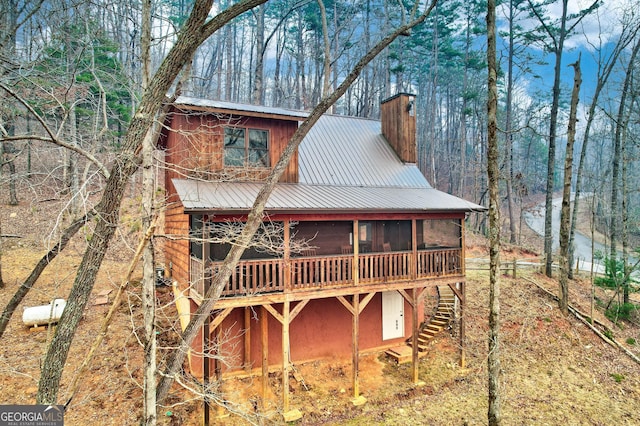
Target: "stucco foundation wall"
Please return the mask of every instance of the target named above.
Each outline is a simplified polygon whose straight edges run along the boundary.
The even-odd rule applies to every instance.
[[[316,359],[350,359],[352,354],[352,314],[335,298],[311,300],[290,324],[290,352],[292,362],[296,363]],[[251,368],[260,368],[262,356],[261,327],[261,307],[249,307],[249,325],[245,325],[245,308],[235,308],[221,324],[221,350],[226,363],[222,368],[223,372],[243,369],[246,363]],[[405,337],[396,339],[382,340],[382,296],[378,292],[360,314],[359,352],[386,348],[402,344],[411,336],[412,307],[405,301],[404,312]],[[282,364],[282,327],[279,321],[268,313],[268,355],[269,365],[277,367]],[[201,376],[202,367],[200,358],[192,355],[192,374]],[[244,350],[245,338],[250,342],[249,360],[244,358]],[[202,339],[200,335],[194,343],[200,351]],[[272,306],[282,315],[282,304],[276,304]],[[418,316],[420,323],[425,317],[421,308]],[[292,302],[290,309],[294,309],[297,302]]]

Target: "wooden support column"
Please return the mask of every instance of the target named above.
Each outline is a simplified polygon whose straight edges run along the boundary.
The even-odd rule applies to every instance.
[[[283,305],[282,322],[282,358],[283,402],[283,410],[285,413],[289,411],[289,404],[290,400],[289,391],[289,375],[290,367],[289,362],[290,354],[289,339],[290,341],[289,331],[290,319],[289,321],[290,309],[290,301],[285,301]]]
[[[203,326],[203,346],[202,350],[203,388],[204,399],[203,404],[203,426],[210,426],[210,407],[209,400],[207,396],[207,388],[209,387],[210,369],[209,355],[210,341],[211,343],[209,328],[210,318],[207,319]],[[205,288],[209,287],[206,279],[205,282]]]
[[[244,333],[243,337],[244,343],[244,368],[246,373],[250,373],[251,369],[251,308],[247,307],[244,307]]]
[[[210,331],[210,326],[211,318],[209,311],[202,328],[202,339],[203,343],[202,350],[203,390],[203,426],[210,426],[210,404],[207,395],[207,389],[209,386],[210,373],[209,352],[211,344]],[[207,223],[203,223],[202,230],[202,246],[203,268],[203,276],[204,284],[203,288],[204,294],[207,294],[211,284],[213,271],[207,273],[207,266],[209,262],[210,255],[209,232]]]
[[[413,299],[412,308],[412,382],[416,385],[419,381],[419,373],[418,338],[419,331],[418,314],[418,309],[419,305],[418,296],[418,292],[416,288],[412,288],[412,301]]]
[[[303,415],[297,410],[289,410],[289,404],[290,400],[289,396],[290,348],[289,327],[291,323],[307,304],[310,300],[304,300],[297,303],[295,307],[291,310],[290,301],[286,300],[283,304],[283,310],[282,314],[278,313],[271,305],[263,305],[263,308],[267,311],[282,324],[282,347],[283,401],[283,412],[285,422],[295,421]],[[264,359],[263,371],[263,375],[265,374],[264,369],[267,362]]]
[[[461,253],[462,253],[460,261],[461,267],[461,272],[463,275],[466,274],[465,249],[466,244],[465,237],[465,219],[464,216],[461,220]]]
[[[460,292],[462,296],[460,300],[460,367],[465,368],[466,366],[466,351],[465,346],[466,342],[465,333],[465,310],[466,300],[465,293],[465,283],[463,280],[460,284]]]
[[[359,388],[359,317],[361,313],[376,293],[375,292],[367,294],[361,301],[359,294],[354,294],[353,297],[352,302],[347,301],[344,296],[337,296],[337,300],[352,314],[352,375],[353,401],[354,405],[360,405],[365,403],[366,399],[360,395]]]
[[[358,375],[359,367],[359,318],[360,314],[359,307],[360,298],[359,294],[354,294],[353,299],[352,331],[352,379],[353,395],[354,399],[360,397],[359,388],[359,379]]]
[[[221,392],[223,395],[222,388],[222,366],[220,350],[222,339],[222,330],[220,326],[215,329],[215,344],[218,349],[218,353],[214,360],[214,369],[216,381]],[[222,418],[228,416],[228,413],[225,413],[225,410],[221,404],[216,405],[217,417]]]
[[[262,408],[264,409],[266,405],[265,403],[267,398],[268,388],[268,313],[265,307],[263,305],[260,310],[261,335],[262,357],[262,390]]]
[[[359,283],[359,224],[358,220],[353,220],[353,258],[352,273],[354,286],[358,287]]]
[[[412,381],[415,385],[420,383],[419,376],[419,355],[418,346],[419,324],[418,316],[420,307],[421,307],[427,291],[426,287],[421,290],[417,288],[413,288],[410,296],[405,289],[401,289],[397,291],[402,295],[404,300],[408,302],[411,306],[412,310]]]
[[[418,269],[418,263],[417,240],[417,223],[416,219],[412,219],[411,223],[412,229],[412,254],[413,260],[411,266],[411,277],[413,280],[417,279]]]
[[[292,286],[291,279],[292,277],[290,259],[290,220],[285,218],[283,222],[284,232],[284,252],[283,257],[284,269],[283,273],[284,285],[285,293],[290,292]]]

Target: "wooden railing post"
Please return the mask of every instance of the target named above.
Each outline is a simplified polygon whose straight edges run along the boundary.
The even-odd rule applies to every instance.
[[[417,223],[416,219],[412,219],[411,225],[412,227],[412,240],[411,244],[412,250],[412,254],[411,269],[410,273],[413,280],[417,279],[418,273],[418,262],[417,239]]]
[[[292,291],[292,271],[290,259],[290,223],[289,219],[285,219],[283,224],[284,228],[284,252],[283,256],[284,270],[284,292],[286,293]]]
[[[359,224],[358,220],[354,220],[353,223],[353,266],[352,273],[354,286],[359,286],[359,276],[360,272],[359,263]]]

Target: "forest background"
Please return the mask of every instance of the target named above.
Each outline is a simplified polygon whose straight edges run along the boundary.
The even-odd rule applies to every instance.
[[[8,0],[1,3],[0,56],[2,191],[11,205],[54,197],[65,200],[62,210],[50,213],[56,225],[43,231],[43,249],[52,249],[64,235],[63,230],[91,211],[108,181],[109,167],[127,147],[125,137],[143,100],[144,87],[177,42],[177,33],[186,27],[195,2],[84,2]],[[498,105],[500,196],[506,207],[503,222],[506,239],[515,244],[521,239],[523,201],[529,196],[543,193],[548,201],[563,185],[562,163],[566,145],[572,73],[567,65],[581,59],[585,75],[580,97],[572,189],[590,195],[595,227],[605,235],[613,254],[622,245],[623,257],[637,245],[639,204],[637,162],[638,100],[637,53],[640,48],[638,6],[633,2],[557,2],[511,1],[498,4],[499,101]],[[180,91],[183,95],[305,110],[312,109],[345,78],[358,62],[384,35],[408,20],[411,5],[382,1],[268,1],[241,14],[208,37],[182,66],[179,87],[173,83],[169,92]],[[378,118],[380,101],[400,91],[417,94],[418,165],[434,187],[488,206],[486,105],[487,99],[485,3],[444,1],[437,3],[425,21],[392,43],[366,67],[331,108],[332,113]],[[146,34],[142,23],[145,4],[150,7],[151,25]],[[485,233],[487,225],[481,218],[470,225],[470,229]],[[222,3],[207,11],[212,16],[229,6]],[[145,229],[144,219],[136,219],[138,229]],[[553,257],[545,246],[549,262]]]

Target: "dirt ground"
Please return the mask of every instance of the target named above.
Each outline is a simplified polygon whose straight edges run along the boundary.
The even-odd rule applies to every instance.
[[[519,271],[519,279],[501,277],[501,380],[503,425],[585,425],[640,424],[640,365],[596,335],[574,317],[563,317],[554,301],[532,283],[531,279],[554,293],[558,284],[532,271]],[[351,360],[322,360],[296,365],[296,377],[291,377],[291,406],[303,414],[297,424],[369,425],[373,424],[486,425],[487,385],[488,273],[469,267],[467,281],[466,338],[466,367],[460,367],[458,323],[436,338],[419,366],[421,386],[411,385],[409,364],[398,365],[379,352],[360,356],[360,392],[368,402],[359,406],[352,405]],[[142,327],[138,286],[133,282],[125,304],[120,307],[95,360],[81,379],[79,390],[73,397],[65,417],[67,425],[138,425],[142,408],[141,371],[142,350],[138,330]],[[31,330],[21,323],[22,307],[45,304],[55,297],[67,297],[88,233],[75,238],[70,248],[50,265],[15,314],[0,344],[0,404],[32,404],[37,390],[40,366],[54,329]],[[55,219],[46,213],[59,211],[57,201],[28,202],[16,207],[2,206],[0,215],[4,237],[2,251],[2,274],[6,285],[0,292],[3,307],[44,251]],[[123,212],[124,225],[106,259],[67,361],[59,402],[64,403],[70,398],[68,387],[101,325],[109,304],[96,304],[99,293],[111,291],[110,300],[122,279],[138,232],[135,200],[130,200]],[[221,386],[229,405],[228,417],[218,418],[215,410],[213,424],[281,423],[281,374],[275,370],[270,376],[270,395],[260,416],[255,414],[260,377],[228,377]],[[160,425],[201,425],[202,402],[177,385],[168,406],[159,411]],[[167,349],[175,340],[177,317],[169,288],[157,288],[160,345]],[[631,351],[639,355],[640,328],[633,324],[612,325],[598,312],[593,317],[608,323],[615,338]],[[589,313],[591,288],[587,276],[571,283],[571,303]],[[537,258],[535,236],[526,235],[525,250],[505,245],[502,258]],[[468,257],[488,257],[485,239],[470,234],[466,240]],[[597,296],[604,301],[609,295],[598,289]],[[229,411],[245,412],[242,417]]]

